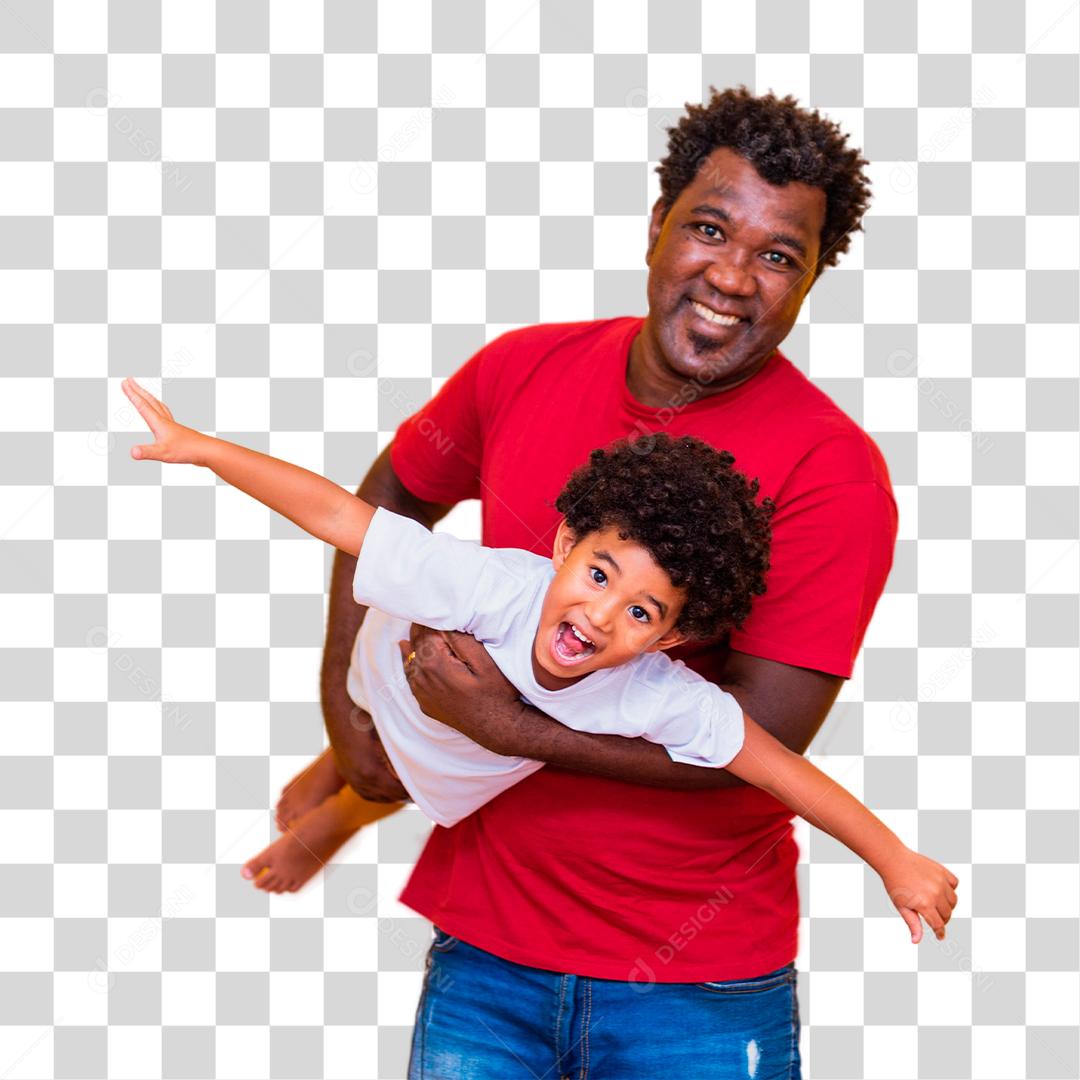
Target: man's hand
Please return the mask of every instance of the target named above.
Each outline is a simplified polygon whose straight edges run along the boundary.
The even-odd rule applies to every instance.
[[[438,631],[413,623],[409,641],[399,642],[405,674],[411,690],[425,714],[457,730],[495,753],[506,754],[517,753],[511,747],[514,726],[523,706],[517,690],[502,673],[483,646],[471,635],[456,631]]]
[[[324,702],[324,715],[330,710],[340,711],[347,708],[348,716],[336,716],[338,731],[347,728],[349,733],[350,761],[344,761],[335,748],[334,757],[339,772],[353,790],[369,802],[384,803],[410,801],[410,796],[394,772],[369,714],[347,699],[338,698],[332,703]]]

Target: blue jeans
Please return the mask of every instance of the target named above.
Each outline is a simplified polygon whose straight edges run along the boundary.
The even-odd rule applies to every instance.
[[[633,1078],[683,1077],[704,1080],[752,1077],[756,1080],[801,1080],[795,964],[755,978],[720,982],[639,984],[558,973],[512,963],[435,928],[416,1017],[408,1080],[629,1080]]]

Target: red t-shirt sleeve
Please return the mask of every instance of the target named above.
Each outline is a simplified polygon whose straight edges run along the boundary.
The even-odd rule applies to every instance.
[[[481,348],[452,375],[431,400],[399,425],[390,449],[390,460],[395,473],[407,489],[423,501],[454,505],[463,500],[480,497],[480,477],[484,439],[484,419],[480,385],[483,366],[493,351],[494,341]]]
[[[772,520],[772,542],[766,594],[755,598],[753,608],[743,627],[730,635],[730,648],[761,658],[850,678],[857,654],[891,566],[897,529],[897,510],[890,490],[879,481],[867,479],[814,487],[779,503]]]

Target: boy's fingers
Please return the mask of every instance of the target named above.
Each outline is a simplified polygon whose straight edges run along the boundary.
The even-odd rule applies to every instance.
[[[904,919],[911,933],[913,943],[917,944],[921,940],[922,932],[922,925],[917,912],[909,908],[900,908],[900,913]]]
[[[143,459],[150,460],[160,460],[157,453],[157,449],[156,445],[136,445],[131,448],[131,454],[133,458],[141,460]]]
[[[156,409],[147,401],[143,392],[132,380],[125,380],[122,386],[126,395],[140,414],[152,428],[151,417],[157,418],[158,414]]]
[[[158,427],[161,418],[158,415],[148,404],[136,395],[132,394],[130,396],[132,403],[142,418],[156,438],[158,434]]]
[[[131,377],[127,377],[123,380],[121,385],[128,397],[135,403],[143,402],[149,406],[153,407],[147,391],[142,387]]]
[[[132,390],[157,413],[166,417],[172,420],[172,415],[167,406],[148,391],[140,386],[132,379],[129,376],[125,381]]]

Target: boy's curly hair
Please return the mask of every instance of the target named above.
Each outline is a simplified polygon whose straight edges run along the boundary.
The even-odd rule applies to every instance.
[[[779,186],[795,180],[825,190],[826,210],[820,240],[820,253],[814,276],[837,263],[839,256],[849,250],[851,233],[862,228],[861,221],[870,200],[870,182],[861,169],[870,163],[856,149],[845,146],[847,137],[834,122],[799,107],[791,94],[779,99],[771,92],[755,97],[742,85],[719,92],[710,85],[711,98],[707,105],[686,104],[687,114],[669,128],[668,154],[654,170],[659,174],[665,216],[684,188],[692,181],[706,158],[719,147],[728,147],[750,162],[765,181]]]
[[[756,502],[759,484],[732,468],[734,456],[688,434],[674,438],[660,431],[642,438],[617,440],[608,447],[591,450],[588,463],[573,472],[554,504],[579,542],[587,533],[618,527],[620,538],[642,544],[676,587],[687,589],[687,598],[674,628],[692,639],[709,640],[741,624],[750,612],[753,596],[764,594],[769,563],[770,517],[775,508],[771,498]]]

